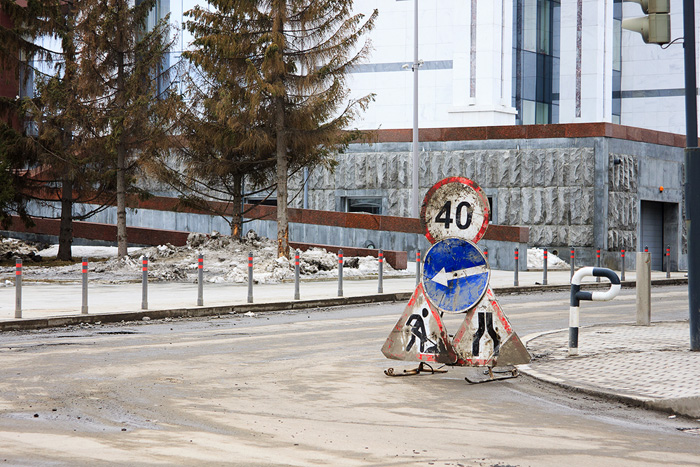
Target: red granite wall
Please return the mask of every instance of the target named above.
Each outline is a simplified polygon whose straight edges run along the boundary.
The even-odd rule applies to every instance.
[[[351,213],[289,208],[289,222],[299,223],[371,230],[421,234],[425,233],[418,219],[389,216],[384,216],[361,213]],[[200,214],[211,214],[211,212],[200,209],[182,206],[177,198],[155,196],[144,200],[134,197],[128,198],[128,206],[137,209],[146,209],[162,211],[170,211]],[[484,237],[488,240],[528,243],[529,229],[525,227],[498,225],[490,225]],[[276,221],[276,210],[275,206],[251,205],[245,205],[245,209],[250,211],[244,217],[256,219]],[[231,212],[230,204],[212,201],[208,203],[213,210],[230,216]],[[48,190],[44,195],[50,199]]]
[[[185,245],[189,232],[160,229],[154,229],[135,227],[127,227],[127,234],[130,243],[146,245],[156,245],[168,243],[177,246]],[[73,225],[74,237],[83,239],[116,242],[117,232],[116,225],[92,222],[74,221]],[[19,217],[12,215],[12,222],[8,230],[46,235],[59,236],[60,220],[56,219],[48,219],[34,218],[35,227],[26,227]]]
[[[428,142],[513,139],[579,138],[586,137],[605,137],[678,147],[685,147],[685,136],[671,133],[601,122],[599,123],[583,123],[561,124],[471,127],[419,129],[419,141]],[[384,129],[373,132],[373,137],[367,139],[377,142],[412,142],[412,129]]]

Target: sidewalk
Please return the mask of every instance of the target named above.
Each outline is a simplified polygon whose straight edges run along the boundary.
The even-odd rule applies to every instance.
[[[378,278],[343,281],[343,297],[338,297],[338,284],[336,280],[301,281],[300,300],[294,300],[294,283],[254,285],[252,304],[247,303],[248,284],[204,284],[204,306],[197,307],[197,284],[156,282],[148,284],[147,310],[142,310],[142,287],[140,283],[104,284],[89,284],[89,314],[81,314],[81,285],[77,283],[40,283],[24,282],[22,290],[22,319],[15,319],[15,286],[0,287],[0,331],[35,329],[57,326],[114,322],[135,320],[201,316],[347,305],[389,301],[408,301],[417,284],[414,276],[384,278],[382,294],[377,293]],[[607,325],[580,329],[580,356],[567,358],[568,330],[555,331],[523,338],[533,358],[533,363],[521,367],[522,372],[542,380],[568,388],[700,419],[700,352],[687,351],[688,323],[655,323],[649,327],[622,325]],[[533,292],[547,290],[569,290],[570,270],[548,271],[548,285],[542,286],[542,271],[519,271],[519,286],[514,286],[514,272],[493,270],[490,283],[496,294]],[[652,284],[686,284],[687,278],[683,272],[672,273],[669,280],[664,272],[652,272]],[[628,271],[622,287],[634,287],[635,272]],[[589,289],[595,283],[595,278],[590,277],[583,279]],[[608,281],[603,279],[598,286],[607,289]]]
[[[648,408],[665,411],[698,419],[700,415],[700,352],[691,352],[688,348],[688,322],[660,322],[647,326],[625,325],[601,325],[581,328],[579,336],[579,356],[568,357],[568,329],[535,335],[527,336],[523,339],[533,358],[532,364],[519,366],[522,373],[559,386]]]
[[[338,280],[324,280],[302,281],[300,285],[300,300],[294,300],[294,282],[271,284],[254,284],[253,299],[256,308],[279,309],[386,301],[408,300],[415,288],[416,282],[415,275],[395,277],[385,277],[383,283],[383,294],[378,294],[378,280],[376,276],[365,279],[345,279],[343,285],[343,297],[338,299]],[[203,295],[204,307],[197,307],[197,285],[193,283],[175,282],[152,282],[148,284],[147,300],[148,316],[152,317],[156,311],[190,310],[189,316],[225,313],[224,308],[233,311],[250,307],[247,303],[248,288],[246,283],[209,283],[205,281]],[[22,290],[22,320],[75,317],[84,319],[89,316],[80,316],[82,300],[82,290],[80,282],[64,283],[31,282],[24,280]],[[137,313],[142,311],[142,286],[140,282],[110,284],[90,282],[88,294],[88,310],[90,315]],[[548,286],[542,286],[542,271],[519,271],[519,285],[515,288],[513,271],[491,270],[490,286],[498,293],[520,293],[547,290],[569,290],[570,270],[548,271]],[[0,330],[7,329],[7,321],[14,321],[15,311],[15,289],[12,283],[0,288]],[[668,280],[664,272],[652,272],[652,283],[665,284],[688,283],[684,272],[674,272]],[[634,287],[634,271],[628,271],[623,286]],[[583,284],[595,284],[595,278],[586,277]],[[602,279],[599,286],[606,289],[609,285],[606,279]]]

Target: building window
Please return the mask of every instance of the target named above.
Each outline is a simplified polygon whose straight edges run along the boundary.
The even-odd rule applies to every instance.
[[[371,214],[382,215],[382,197],[345,197],[342,199],[343,209],[346,212],[362,212]]]
[[[515,0],[513,4],[514,8],[513,61],[513,105],[518,111],[516,124],[537,124],[558,123],[559,91],[558,87],[559,79],[560,4],[559,0]]]
[[[497,214],[495,210],[494,197],[495,196],[487,196],[487,198],[489,206],[489,224],[497,224]]]
[[[266,198],[260,197],[244,197],[244,203],[254,205],[273,206],[277,206],[277,201],[276,197],[270,197]]]

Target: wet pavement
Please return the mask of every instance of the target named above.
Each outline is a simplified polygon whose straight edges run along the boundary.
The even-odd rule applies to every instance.
[[[246,284],[204,284],[204,306],[197,306],[197,284],[152,282],[148,287],[147,310],[142,309],[142,284],[90,284],[88,314],[81,314],[81,284],[25,283],[22,292],[22,318],[15,319],[15,289],[10,283],[0,289],[0,330],[21,330],[82,323],[110,322],[184,316],[197,316],[333,306],[375,302],[408,300],[416,285],[415,276],[384,278],[383,293],[378,293],[378,278],[343,281],[343,297],[339,297],[337,281],[302,281],[300,288],[301,300],[294,300],[294,283],[254,285],[254,304],[247,303],[248,289]],[[567,356],[568,330],[556,330],[522,338],[533,357],[532,364],[520,366],[522,373],[559,386],[693,418],[700,418],[700,352],[689,352],[688,322],[654,322],[651,326],[603,325],[581,328],[579,338],[579,356]],[[543,286],[542,271],[519,271],[517,287],[513,272],[492,270],[490,283],[496,295],[568,289],[570,274],[568,270],[548,271],[548,285]],[[652,283],[656,285],[688,283],[684,272],[672,273],[669,280],[664,272],[652,272]],[[607,287],[606,281],[596,285],[594,278],[585,278],[583,287]],[[635,273],[627,272],[623,287],[634,287]]]

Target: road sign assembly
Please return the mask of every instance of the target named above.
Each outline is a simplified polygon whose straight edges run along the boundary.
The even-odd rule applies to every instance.
[[[433,368],[429,363],[440,363],[451,366],[486,367],[487,379],[476,380],[465,378],[470,383],[483,382],[515,377],[518,373],[514,365],[529,363],[530,355],[512,327],[489,285],[490,275],[487,258],[476,244],[484,235],[488,225],[489,207],[488,201],[480,187],[471,180],[461,177],[449,177],[435,184],[426,194],[421,211],[421,220],[427,239],[433,244],[425,256],[421,279],[404,312],[392,330],[381,351],[390,359],[421,362],[417,368],[399,373],[390,368],[384,372],[390,376],[416,375],[422,372],[441,373],[447,370]],[[446,313],[465,313],[465,318],[454,337],[450,340],[441,318]],[[497,367],[512,367],[505,370],[493,370]]]

